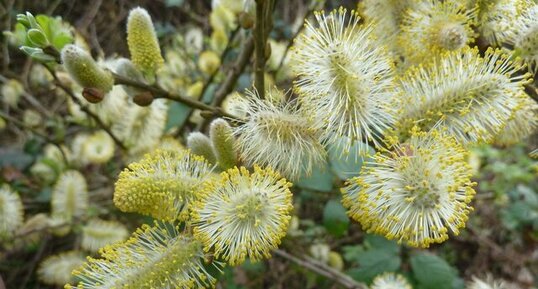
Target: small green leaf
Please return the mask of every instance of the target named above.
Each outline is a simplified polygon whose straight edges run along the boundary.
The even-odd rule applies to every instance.
[[[70,34],[66,33],[61,33],[57,35],[52,39],[52,44],[57,50],[61,51],[65,45],[73,43],[73,38]]]
[[[47,38],[43,32],[37,29],[31,29],[27,31],[28,39],[34,46],[39,47],[44,47],[50,44]]]
[[[410,261],[414,277],[422,288],[451,289],[457,276],[456,272],[446,261],[439,257],[428,253],[422,253],[411,257]]]
[[[365,243],[369,246],[374,249],[379,249],[385,251],[391,252],[395,254],[399,254],[400,250],[400,246],[395,241],[389,240],[382,236],[378,235],[367,235],[365,238]]]
[[[333,176],[327,169],[323,170],[317,167],[314,167],[310,176],[306,177],[306,176],[301,177],[297,183],[296,183],[299,187],[318,191],[327,192],[332,191],[333,187]]]
[[[358,175],[360,171],[364,161],[368,161],[370,159],[368,157],[360,154],[360,151],[368,150],[368,155],[373,155],[375,152],[375,150],[366,144],[357,142],[350,149],[349,153],[346,154],[343,150],[343,145],[339,144],[331,145],[328,148],[328,156],[331,169],[341,180],[345,180]]]
[[[360,267],[358,268],[350,269],[347,273],[353,278],[358,281],[364,282],[368,283],[372,281],[376,276],[385,272],[392,272],[398,270],[401,264],[401,261],[398,255],[397,255],[392,252],[379,249],[375,249],[362,252],[358,254],[358,260]]]
[[[183,125],[187,119],[191,108],[185,105],[180,103],[175,102],[170,104],[168,112],[168,116],[167,123],[165,128],[165,132],[174,127],[179,127]]]
[[[326,203],[323,215],[323,223],[328,232],[338,237],[343,236],[347,231],[350,222],[345,209],[341,204],[340,200],[331,200]]]

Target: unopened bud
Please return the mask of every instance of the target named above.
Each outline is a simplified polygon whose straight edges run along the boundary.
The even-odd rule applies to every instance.
[[[96,88],[84,88],[82,92],[82,95],[88,102],[93,103],[97,103],[101,102],[104,98],[105,93],[101,90]]]
[[[114,84],[114,80],[110,72],[106,71],[100,67],[98,65],[94,60],[86,51],[79,47],[74,45],[66,45],[62,51],[61,56],[63,64],[69,74],[78,84],[84,88],[95,88],[100,90],[104,93],[110,92]]]
[[[218,164],[222,169],[226,169],[233,168],[237,163],[237,156],[234,145],[235,141],[232,130],[229,124],[223,119],[216,119],[211,123],[210,128],[210,137],[215,155],[217,159]]]
[[[147,91],[145,91],[135,95],[133,98],[133,102],[142,107],[149,106],[153,102],[154,98],[151,92]]]
[[[130,11],[127,24],[127,38],[128,46],[131,56],[132,61],[137,68],[148,74],[153,74],[164,62],[164,61],[161,55],[161,51],[155,31],[153,23],[149,14],[145,9],[138,7]]]
[[[214,73],[219,67],[221,63],[220,58],[215,52],[211,51],[205,51],[201,53],[198,61],[198,65],[201,71],[205,73],[206,75],[210,75]]]
[[[254,20],[251,14],[246,12],[241,12],[239,15],[239,22],[242,28],[245,29],[250,29],[252,28],[254,24]]]
[[[194,154],[202,156],[210,162],[210,163],[215,164],[216,162],[216,158],[212,148],[210,139],[205,135],[199,132],[191,132],[187,138],[187,146]]]

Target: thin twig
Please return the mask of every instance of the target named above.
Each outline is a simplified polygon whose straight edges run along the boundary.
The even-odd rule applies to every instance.
[[[25,99],[45,116],[48,118],[52,118],[52,115],[47,108],[46,108],[31,94],[24,90],[22,93],[22,95]],[[2,75],[0,75],[0,82],[5,83],[9,81],[9,78],[6,77]]]
[[[305,26],[301,25],[294,34],[289,41],[287,45],[283,55],[276,70],[278,73],[282,67],[291,47],[293,44],[294,40],[303,30]],[[319,8],[319,6],[323,6],[325,1],[322,1],[321,5],[316,5],[317,1],[312,1],[312,2],[307,12],[306,12],[302,22],[303,24],[313,13],[313,12]]]
[[[229,40],[227,45],[223,52],[222,52],[220,56],[221,60],[225,60],[224,59],[230,50],[231,50],[233,41],[240,30],[241,28],[238,26],[231,34],[229,37]],[[216,75],[217,75],[219,71],[217,68],[210,76],[204,84],[203,88],[200,95],[202,98],[203,96],[213,81]]]
[[[171,100],[179,102],[187,105],[191,107],[199,109],[208,111],[216,115],[223,116],[233,119],[239,120],[237,117],[232,115],[225,112],[221,109],[217,107],[213,107],[200,101],[194,99],[169,92],[160,87],[156,85],[150,85],[133,80],[114,73],[115,84],[127,85],[151,92],[155,98],[162,98]]]
[[[365,284],[357,282],[350,277],[334,269],[329,267],[322,263],[318,262],[314,262],[310,259],[302,259],[298,257],[292,255],[282,250],[278,249],[273,252],[277,255],[295,263],[318,274],[328,278],[340,284],[346,288],[351,289],[366,289],[368,288]]]
[[[241,29],[242,28],[238,26],[231,34],[229,37],[229,41],[227,45],[221,54],[220,57],[221,60],[224,60],[229,51],[231,50],[233,46],[233,42],[236,36]],[[207,90],[213,82],[215,78],[219,71],[219,69],[216,69],[205,82],[203,86],[202,90],[200,93],[200,99],[203,99],[204,94],[208,91]],[[194,109],[191,109],[188,114],[186,118],[188,120],[193,113],[194,113]],[[181,133],[183,129],[183,127],[180,127],[175,136],[179,136]],[[187,123],[187,121],[185,121],[183,126]]]
[[[537,89],[534,85],[530,84],[527,84],[523,87],[525,88],[525,91],[534,101],[538,102],[538,93]]]
[[[266,42],[267,40],[266,35],[267,23],[266,10],[270,8],[268,0],[256,0],[256,12],[254,32],[255,46],[255,87],[258,92],[259,98],[264,99],[265,97],[265,62]]]
[[[227,74],[227,78],[225,80],[218,89],[212,102],[212,106],[219,107],[222,103],[227,95],[232,91],[240,75],[241,75],[249,61],[254,51],[254,39],[252,36],[247,39],[243,45],[243,49],[239,55],[235,63]]]
[[[46,67],[54,78],[56,86],[60,87],[64,92],[68,94],[73,101],[80,107],[82,111],[86,113],[89,117],[93,119],[99,127],[105,131],[122,150],[126,151],[128,149],[121,141],[118,137],[116,137],[109,127],[101,120],[99,116],[94,113],[85,105],[81,101],[74,93],[71,89],[60,81],[57,76],[53,69],[48,66]]]
[[[243,45],[243,49],[240,53],[235,63],[227,73],[227,77],[226,78],[215,92],[215,95],[211,104],[212,107],[220,107],[222,103],[226,97],[234,88],[240,75],[242,74],[246,67],[254,51],[254,38],[250,36]],[[212,119],[207,117],[202,123],[197,126],[197,130],[201,131],[208,126]]]

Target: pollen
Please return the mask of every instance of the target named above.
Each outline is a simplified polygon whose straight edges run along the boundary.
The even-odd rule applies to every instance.
[[[125,170],[121,172],[115,186],[114,203],[119,209],[125,212],[137,212],[141,214],[148,215],[160,220],[186,220],[189,216],[189,210],[198,193],[198,187],[211,173],[210,164],[202,157],[193,155],[187,150],[172,151],[168,150],[157,150],[145,155],[142,160],[130,164]]]
[[[365,231],[384,235],[388,238],[417,247],[427,247],[433,243],[439,243],[448,239],[448,231],[457,234],[460,228],[464,227],[469,213],[472,209],[469,204],[475,193],[472,188],[474,184],[470,179],[472,170],[466,161],[467,153],[461,145],[452,137],[438,131],[426,133],[414,128],[411,132],[411,136],[406,143],[396,146],[394,152],[378,153],[374,156],[374,160],[364,165],[359,176],[351,179],[343,190],[343,203],[351,217],[361,223]]]
[[[292,196],[289,188],[291,184],[284,179],[276,172],[269,168],[262,169],[255,165],[253,174],[243,167],[230,169],[222,173],[220,179],[207,183],[204,188],[199,200],[195,204],[192,214],[194,225],[194,236],[203,243],[205,251],[213,251],[217,258],[221,257],[228,263],[233,266],[241,264],[247,257],[254,261],[270,257],[271,250],[276,249],[285,235],[291,218],[290,214],[292,209]]]

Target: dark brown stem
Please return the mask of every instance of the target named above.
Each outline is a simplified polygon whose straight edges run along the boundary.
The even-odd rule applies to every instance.
[[[224,116],[233,119],[239,119],[234,116],[223,111],[222,109],[208,105],[200,101],[194,99],[169,92],[163,89],[156,85],[150,85],[133,80],[114,73],[115,84],[119,84],[124,85],[135,87],[143,90],[151,92],[155,98],[162,98],[171,100],[176,101],[201,110],[205,110],[219,116]]]
[[[536,87],[532,84],[527,84],[523,87],[525,88],[525,92],[535,101],[538,103],[538,92]]]
[[[212,102],[212,106],[219,107],[222,103],[227,95],[232,91],[239,77],[244,70],[250,59],[254,51],[254,39],[252,36],[247,39],[243,45],[243,49],[239,55],[236,61],[228,73],[225,80],[218,89]]]
[[[265,60],[266,44],[267,40],[266,35],[267,24],[266,11],[269,7],[269,0],[256,0],[256,15],[254,31],[255,45],[255,88],[257,91],[260,98],[263,99],[265,98],[265,84],[264,77],[265,66],[266,58]]]
[[[234,88],[237,81],[239,77],[245,69],[254,51],[254,39],[251,35],[245,42],[243,46],[243,49],[240,53],[236,61],[228,73],[226,78],[217,90],[211,104],[212,107],[220,107],[222,103],[226,97]],[[206,118],[197,128],[197,130],[201,131],[211,123],[211,118]]]

